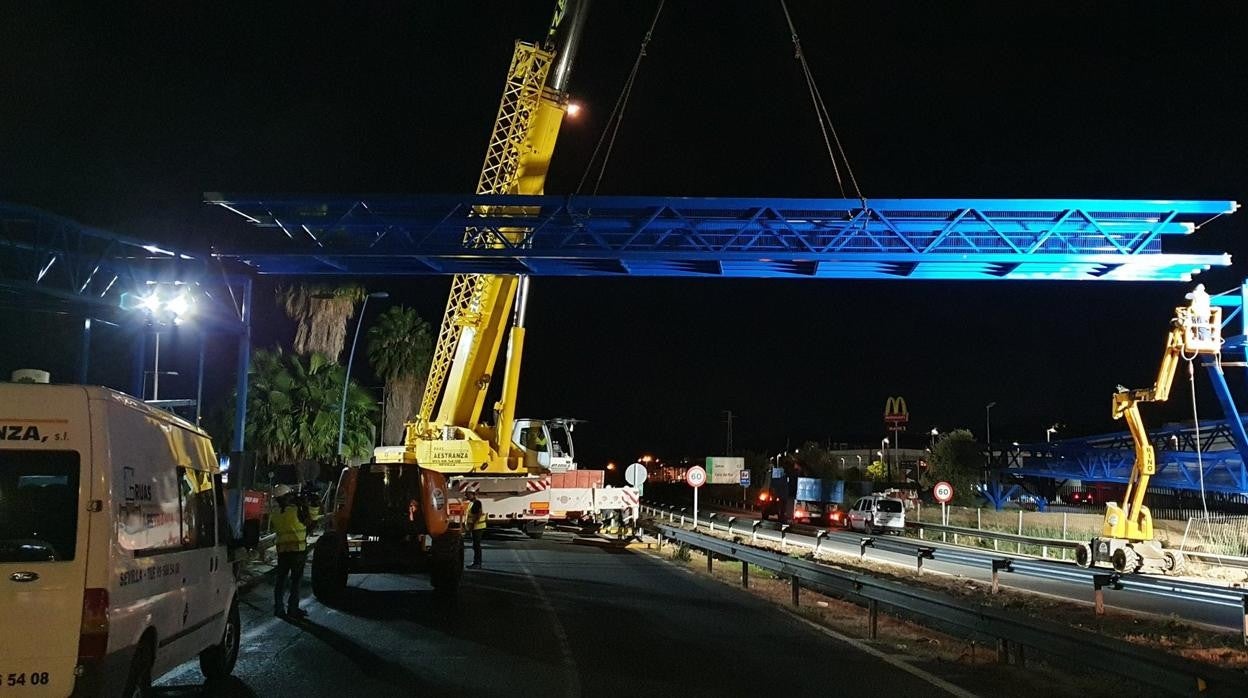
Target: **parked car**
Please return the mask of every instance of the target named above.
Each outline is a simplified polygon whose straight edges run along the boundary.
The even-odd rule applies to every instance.
[[[860,498],[848,512],[848,527],[852,530],[857,530],[868,533],[886,532],[891,533],[900,533],[904,531],[905,525],[904,503],[899,499],[874,495]]]

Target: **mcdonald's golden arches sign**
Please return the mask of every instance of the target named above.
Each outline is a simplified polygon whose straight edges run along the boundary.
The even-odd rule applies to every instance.
[[[887,397],[884,410],[884,420],[886,424],[893,428],[900,428],[909,422],[909,414],[905,397]]]

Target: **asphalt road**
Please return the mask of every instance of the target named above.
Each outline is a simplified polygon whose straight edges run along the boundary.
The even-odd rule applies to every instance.
[[[336,609],[307,600],[308,619],[294,623],[271,617],[271,586],[264,582],[244,596],[242,657],[231,682],[205,687],[196,664],[187,664],[160,680],[157,696],[394,695],[544,696],[756,695],[764,685],[768,696],[823,695],[827,693],[909,695],[942,695],[942,688],[798,621],[773,605],[640,552],[575,543],[572,534],[554,532],[537,541],[503,532],[486,541],[485,570],[469,571],[458,601],[447,605],[434,596],[423,576],[356,575],[346,604]]]
[[[1125,611],[1171,616],[1214,627],[1237,631],[1243,629],[1243,613],[1241,605],[1216,605],[1195,600],[1191,591],[1180,586],[1170,592],[1148,593],[1137,590],[1105,590],[1105,606]],[[1109,572],[1108,568],[1093,570],[1082,569],[1072,563],[1064,565],[1055,562],[1050,564],[1066,578],[1056,579],[1002,572],[1000,579],[1003,586],[1091,604],[1094,596],[1091,576],[1097,572]],[[942,557],[941,549],[956,555],[960,548],[934,541],[930,538],[922,544],[938,548],[937,558],[924,562],[924,571],[960,576],[989,584],[992,570],[981,560],[961,562]],[[862,533],[834,529],[821,544],[821,549],[859,556]],[[915,557],[911,546],[899,546],[905,550],[868,549],[866,555],[868,559],[895,563],[911,569],[915,569]],[[733,511],[732,515],[740,517],[732,530],[748,540],[752,529],[751,524],[756,515]],[[775,542],[779,542],[779,531],[760,527],[758,537]],[[788,532],[787,541],[800,541],[809,546],[814,546],[814,537]],[[1153,581],[1182,585],[1184,581],[1162,576],[1152,576]],[[1011,544],[1003,543],[1001,557],[1010,557]],[[706,530],[709,524],[706,514],[700,513],[701,530]],[[721,515],[717,526],[722,531],[725,527],[725,515]],[[887,546],[892,536],[883,536],[881,546]]]

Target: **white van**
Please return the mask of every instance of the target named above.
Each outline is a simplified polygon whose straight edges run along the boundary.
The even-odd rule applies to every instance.
[[[904,503],[900,499],[876,495],[870,495],[859,499],[847,514],[848,526],[851,530],[860,530],[867,533],[885,532],[899,534],[905,531]]]
[[[235,579],[225,543],[230,539],[217,463],[209,438],[195,426],[123,394],[97,387],[0,383],[0,614],[5,632],[0,633],[0,694],[16,696],[141,695],[154,678],[198,655],[204,674],[211,678],[229,675],[236,663],[240,635]]]

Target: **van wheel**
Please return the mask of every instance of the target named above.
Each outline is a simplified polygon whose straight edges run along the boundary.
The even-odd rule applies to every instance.
[[[526,528],[525,532],[528,537],[532,539],[541,539],[545,531],[546,526],[544,523],[531,526]]]
[[[312,565],[312,580],[313,592],[319,601],[327,605],[332,605],[341,599],[347,586],[348,562],[345,535],[327,531],[318,540],[314,547]]]
[[[236,600],[231,606],[227,615],[223,635],[220,643],[205,650],[199,656],[201,672],[209,681],[222,679],[230,675],[235,667],[238,658],[241,631],[238,605]]]
[[[152,679],[151,674],[154,657],[151,639],[145,636],[136,649],[132,660],[129,674],[123,695],[127,698],[144,698],[151,695],[151,689]]]
[[[439,594],[454,595],[457,591],[463,574],[465,553],[462,538],[458,536],[452,536],[448,534],[447,538],[454,538],[449,544],[440,545],[436,542],[430,553],[430,583]]]

